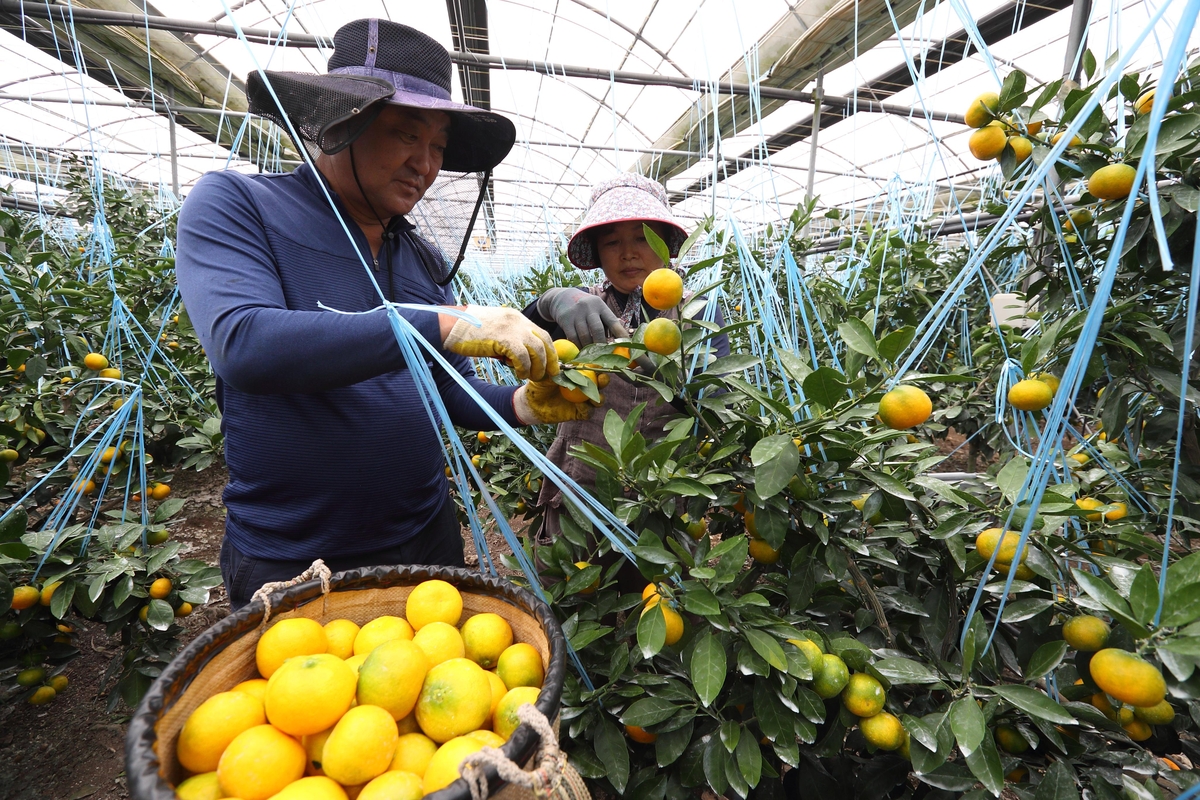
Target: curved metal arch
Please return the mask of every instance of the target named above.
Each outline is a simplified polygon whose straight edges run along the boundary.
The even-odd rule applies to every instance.
[[[640,41],[652,50],[675,69],[680,75],[686,77],[685,71],[671,59],[669,55],[660,49],[641,34],[619,20],[581,0],[570,0],[575,4],[590,11],[617,26],[634,37],[636,41]],[[652,8],[643,24],[643,30],[649,19],[649,14],[654,13]],[[631,55],[632,48],[627,48],[627,53]]]

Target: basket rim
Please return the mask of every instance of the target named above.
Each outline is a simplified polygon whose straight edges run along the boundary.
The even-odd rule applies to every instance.
[[[130,720],[126,736],[125,757],[128,787],[133,800],[175,800],[174,790],[159,774],[161,763],[153,748],[158,736],[154,727],[160,715],[178,702],[200,671],[232,642],[260,627],[265,610],[264,602],[257,599],[208,628],[177,653],[152,684]],[[504,580],[463,568],[416,565],[366,567],[334,574],[330,580],[330,592],[394,588],[432,579],[448,580],[461,591],[492,596],[535,618],[545,631],[550,651],[548,669],[535,707],[553,721],[558,714],[566,671],[566,642],[560,626],[550,607],[529,591]],[[322,581],[315,579],[270,594],[272,617],[322,599]],[[536,753],[539,737],[529,724],[522,723],[500,749],[513,762],[521,765]],[[438,800],[469,800],[470,794],[466,781],[462,778],[429,796]],[[505,784],[490,764],[486,769],[490,793]]]

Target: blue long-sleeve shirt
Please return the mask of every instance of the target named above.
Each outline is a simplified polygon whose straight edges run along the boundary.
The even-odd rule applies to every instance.
[[[448,499],[440,436],[427,415],[385,313],[339,314],[318,307],[363,313],[382,303],[358,254],[362,253],[385,293],[392,287],[395,302],[440,305],[454,304],[450,291],[430,279],[412,242],[403,234],[385,242],[375,263],[365,236],[331,192],[354,240],[348,239],[311,168],[302,166],[290,174],[248,176],[233,172],[211,172],[198,182],[181,209],[177,240],[177,277],[184,304],[216,374],[229,477],[223,498],[228,509],[226,534],[239,551],[253,557],[290,560],[365,553],[395,546],[418,534]],[[483,411],[440,366],[431,366],[442,398],[456,425],[486,430],[494,427]],[[518,424],[512,405],[513,389],[479,381],[467,359],[446,352],[447,359],[509,423]],[[424,338],[440,347],[438,317],[434,312],[400,310]],[[389,228],[402,233],[409,225],[400,220]]]

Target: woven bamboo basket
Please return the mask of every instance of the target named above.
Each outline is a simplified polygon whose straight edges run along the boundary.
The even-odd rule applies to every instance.
[[[404,616],[407,598],[412,589],[424,580],[438,578],[456,585],[463,597],[463,620],[480,613],[493,612],[505,618],[511,625],[515,642],[531,643],[541,654],[546,675],[536,706],[556,727],[565,673],[565,640],[551,609],[527,591],[465,569],[419,566],[366,568],[332,575],[329,594],[324,594],[320,580],[310,580],[269,595],[270,621],[294,617],[308,617],[322,623],[341,617],[362,624],[383,614]],[[267,608],[261,600],[255,600],[200,635],[177,655],[149,689],[131,720],[126,741],[127,782],[132,800],[175,800],[174,787],[186,776],[175,755],[177,739],[186,718],[206,699],[256,675],[255,646],[267,626],[262,625]],[[501,750],[514,764],[528,764],[538,752],[540,737],[528,724],[521,724]],[[462,779],[427,797],[437,800],[471,800],[467,782]],[[494,797],[506,785],[490,765],[487,769],[489,790]],[[508,798],[517,787],[508,787],[503,796]]]

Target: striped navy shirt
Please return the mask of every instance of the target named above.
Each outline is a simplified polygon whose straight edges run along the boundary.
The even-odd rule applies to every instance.
[[[222,413],[229,481],[223,496],[228,510],[226,534],[240,553],[260,558],[293,560],[366,553],[394,546],[418,534],[449,498],[440,438],[422,404],[385,314],[337,314],[317,306],[360,313],[382,303],[357,252],[373,263],[364,234],[333,195],[354,239],[348,239],[310,167],[302,166],[292,173],[250,176],[232,172],[210,172],[197,183],[182,207],[178,225],[176,270],[183,302],[217,376],[216,399]],[[375,278],[395,302],[453,305],[452,293],[430,279],[411,241],[403,235],[386,241],[377,263],[391,264],[392,274],[375,265]],[[432,368],[443,400],[457,426],[487,430],[494,427],[476,403],[436,363]],[[513,388],[490,385],[478,379],[467,359],[447,353],[446,358],[509,423],[518,424],[512,405]],[[402,313],[429,342],[440,343],[437,314],[403,309]],[[412,226],[397,219],[388,229],[403,232]]]

